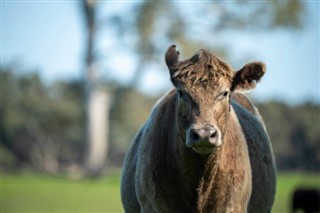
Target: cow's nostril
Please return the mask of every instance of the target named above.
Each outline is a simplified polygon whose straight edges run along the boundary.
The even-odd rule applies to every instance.
[[[192,129],[191,134],[190,136],[193,141],[198,141],[199,139],[199,135],[194,129],[193,131]]]
[[[210,138],[215,138],[217,134],[217,131],[215,130],[211,132]]]

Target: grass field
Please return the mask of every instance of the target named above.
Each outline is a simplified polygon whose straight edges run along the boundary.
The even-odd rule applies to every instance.
[[[22,176],[2,176],[1,195],[1,213],[14,213],[19,212],[38,213],[42,212],[45,213],[49,212],[64,213],[82,213],[123,212],[120,201],[119,184],[119,176],[113,176],[104,178],[100,180],[72,180],[64,178],[60,178],[34,175],[26,175]]]
[[[120,201],[119,186],[119,175],[109,176],[99,180],[73,180],[65,178],[59,178],[31,174],[18,176],[8,175],[2,175],[1,180],[1,188],[0,213],[16,213],[20,212],[37,213],[76,213],[110,213],[123,212]],[[278,175],[278,183],[276,201],[272,212],[277,213],[284,213],[289,212],[288,207],[291,193],[296,186],[304,185],[309,186],[315,186],[320,187],[320,174],[311,174],[287,173]]]

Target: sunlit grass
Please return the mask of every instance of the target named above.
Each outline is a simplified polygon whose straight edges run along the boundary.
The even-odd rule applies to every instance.
[[[276,199],[273,208],[273,213],[287,213],[291,212],[290,210],[291,200],[292,194],[295,188],[300,187],[315,187],[320,188],[320,174],[316,174],[296,173],[283,173],[278,175],[278,183],[277,188]]]
[[[57,178],[42,176],[2,176],[1,199],[1,212],[9,213],[10,212],[54,212],[58,213],[89,212],[95,213],[110,212],[110,213],[123,212],[120,200],[119,183],[119,176],[113,177],[108,177],[98,180],[72,180],[64,178]]]
[[[19,213],[17,212],[39,213],[55,212],[56,213],[112,213],[123,212],[120,200],[119,184],[120,185],[119,175],[109,176],[96,180],[74,180],[60,177],[51,177],[33,174],[29,175],[2,175],[1,188],[1,206],[0,213]],[[288,173],[283,173],[278,176],[278,183],[276,201],[272,212],[277,213],[285,213],[289,212],[289,207],[291,195],[295,187],[300,186],[313,186],[320,187],[320,174]]]

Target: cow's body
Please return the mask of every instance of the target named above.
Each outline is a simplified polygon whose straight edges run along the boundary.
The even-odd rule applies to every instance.
[[[122,174],[121,191],[123,205],[126,212],[248,212],[257,213],[270,212],[274,199],[276,183],[276,178],[273,155],[269,139],[262,120],[257,110],[245,96],[238,93],[231,96],[227,120],[221,137],[223,142],[211,153],[199,154],[203,149],[195,149],[185,146],[186,132],[182,132],[179,126],[181,117],[177,111],[179,107],[179,97],[176,90],[172,90],[159,100],[146,123],[135,137],[127,154]]]

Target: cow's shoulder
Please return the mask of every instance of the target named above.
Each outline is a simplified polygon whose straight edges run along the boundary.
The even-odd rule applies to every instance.
[[[255,106],[253,104],[245,94],[238,92],[233,92],[231,95],[231,99],[238,103],[239,104],[243,107],[250,112],[254,114],[256,113]]]

